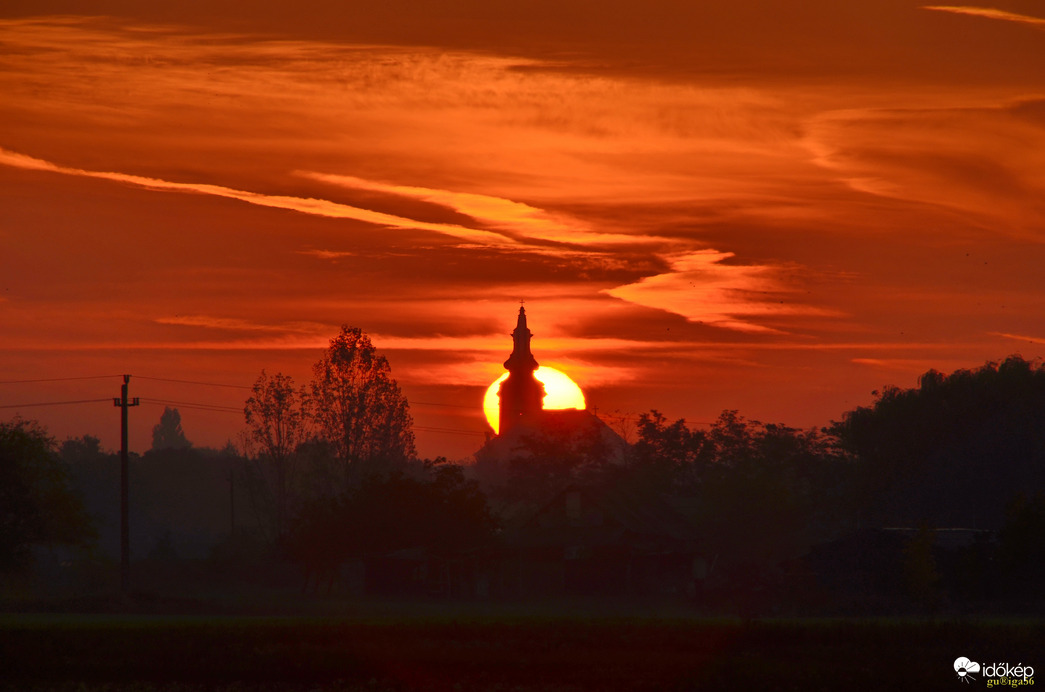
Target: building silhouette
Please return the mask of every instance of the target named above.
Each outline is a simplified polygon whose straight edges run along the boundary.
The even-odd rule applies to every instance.
[[[596,454],[601,462],[613,464],[623,462],[628,445],[622,438],[591,411],[579,409],[544,409],[545,387],[534,375],[539,365],[531,350],[532,333],[528,327],[525,309],[520,307],[514,332],[512,351],[504,365],[510,375],[499,386],[499,432],[485,443],[474,455],[476,476],[487,486],[505,482],[510,464],[532,457],[537,449],[553,447],[561,453],[583,449],[588,457]]]
[[[530,421],[541,414],[546,393],[544,386],[534,375],[539,366],[531,351],[532,332],[528,329],[525,308],[521,306],[519,310],[516,328],[513,332],[513,349],[509,357],[503,364],[510,374],[501,384],[498,391],[499,403],[499,431],[502,435],[507,433],[519,423],[525,421]]]

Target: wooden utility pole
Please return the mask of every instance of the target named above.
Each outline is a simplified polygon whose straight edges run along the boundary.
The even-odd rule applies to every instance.
[[[121,390],[121,397],[114,399],[114,405],[121,408],[121,491],[120,495],[121,503],[121,592],[126,595],[129,589],[130,545],[129,535],[129,496],[128,492],[129,476],[128,445],[128,407],[139,405],[139,398],[128,399],[128,390],[130,375],[123,375],[124,381]]]
[[[235,508],[234,499],[235,495],[234,486],[234,471],[229,470],[228,480],[230,488],[230,536],[234,538],[235,536]]]

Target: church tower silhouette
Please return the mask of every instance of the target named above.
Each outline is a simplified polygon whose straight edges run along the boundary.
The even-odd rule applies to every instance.
[[[623,464],[629,445],[591,411],[576,408],[558,409],[544,407],[545,387],[534,375],[539,366],[531,351],[532,334],[527,325],[527,316],[524,308],[520,308],[516,328],[512,333],[513,349],[504,366],[509,372],[497,390],[500,408],[497,435],[490,437],[473,455],[475,476],[485,488],[501,487],[510,482],[520,460],[530,460],[552,448],[560,449],[565,455],[576,454],[596,455],[602,463]]]
[[[531,352],[530,342],[533,335],[527,327],[525,308],[520,306],[516,328],[513,333],[513,351],[504,364],[509,373],[498,389],[499,403],[499,434],[503,435],[519,422],[540,414],[543,409],[543,401],[546,394],[545,387],[534,375],[539,366]]]

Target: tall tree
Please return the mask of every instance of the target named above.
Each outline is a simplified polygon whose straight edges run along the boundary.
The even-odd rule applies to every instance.
[[[17,418],[9,422],[0,422],[0,572],[26,567],[31,561],[31,546],[36,543],[81,544],[94,534],[89,519],[78,496],[71,491],[65,469],[58,461],[54,441],[38,423]]]
[[[159,422],[152,430],[152,450],[156,451],[168,449],[174,449],[178,450],[191,448],[191,444],[186,437],[181,424],[181,417],[177,408],[165,407]]]
[[[669,424],[667,418],[656,409],[638,416],[638,440],[632,448],[630,459],[633,474],[637,480],[666,492],[686,492],[698,487],[707,467],[714,459],[714,446],[708,443],[705,431],[689,428],[683,418]]]
[[[634,447],[628,471],[635,485],[696,500],[692,514],[704,545],[727,561],[770,562],[799,554],[809,544],[834,531],[845,503],[850,466],[831,436],[816,430],[805,431],[746,419],[736,411],[726,409],[707,430],[690,429],[682,419],[671,423],[657,410],[639,417],[639,439]]]
[[[85,434],[77,438],[68,438],[59,446],[59,455],[65,464],[73,464],[96,459],[104,455],[100,439],[94,436]]]
[[[963,526],[977,528],[999,528],[1005,520],[1005,506],[1016,493],[1045,487],[1045,426],[1040,425],[1045,415],[1045,365],[1013,356],[999,363],[988,363],[977,370],[960,370],[947,375],[934,371],[925,372],[916,389],[885,388],[872,406],[853,409],[833,428],[844,447],[859,459],[861,491],[867,518],[881,525]]]
[[[270,376],[263,369],[252,389],[252,395],[246,401],[244,410],[251,461],[246,478],[253,501],[276,538],[285,533],[290,515],[298,468],[296,449],[304,439],[306,422],[302,407],[302,395],[294,389],[293,379],[280,373]]]
[[[314,366],[308,399],[309,411],[320,436],[329,443],[343,466],[347,483],[352,479],[381,473],[415,456],[414,438],[408,404],[397,383],[391,376],[391,369],[386,358],[378,354],[369,337],[361,329],[345,325],[335,338],[331,339],[329,348]]]

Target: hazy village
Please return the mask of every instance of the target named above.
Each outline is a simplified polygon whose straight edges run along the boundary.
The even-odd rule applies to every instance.
[[[525,309],[520,309],[500,389],[499,430],[467,461],[416,458],[409,408],[386,361],[361,329],[344,327],[314,368],[314,380],[301,388],[282,374],[261,372],[246,403],[242,446],[194,448],[175,409],[167,409],[153,429],[152,450],[128,456],[128,524],[122,524],[120,451],[103,450],[92,435],[56,441],[32,421],[15,419],[2,426],[5,526],[2,554],[4,608],[19,608],[49,601],[94,606],[125,599],[186,604],[217,595],[245,610],[285,602],[384,599],[448,602],[558,602],[568,598],[610,607],[659,603],[688,612],[732,616],[1039,613],[1045,604],[1045,428],[1045,367],[1016,357],[950,375],[927,371],[916,390],[885,389],[871,407],[857,408],[819,429],[803,430],[749,420],[738,411],[726,411],[705,430],[651,411],[640,417],[633,431],[613,429],[590,410],[545,410]]]

